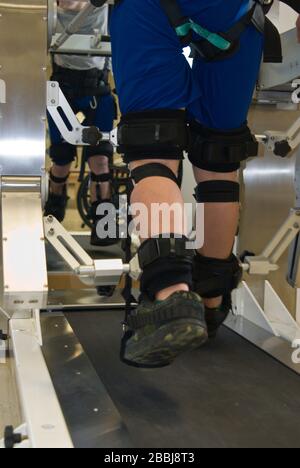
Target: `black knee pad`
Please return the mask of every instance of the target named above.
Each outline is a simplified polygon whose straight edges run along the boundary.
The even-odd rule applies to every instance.
[[[257,140],[255,139],[247,125],[244,126],[234,131],[228,132],[223,132],[210,129],[204,127],[200,124],[196,122],[191,122],[190,129],[191,140],[189,150],[189,159],[194,166],[207,171],[222,173],[228,173],[237,171],[241,167],[241,162],[249,158],[257,156],[259,147]]]
[[[188,149],[189,141],[189,134],[185,111],[177,110],[154,110],[150,111],[131,113],[123,116],[118,127],[118,152],[124,155],[124,159],[126,163],[142,160],[153,159],[182,160],[184,157],[183,153]]]
[[[93,182],[100,183],[111,182],[113,177],[111,172],[108,173],[97,175],[93,173],[91,173],[91,181]]]
[[[237,288],[242,279],[243,271],[238,259],[232,254],[227,260],[222,260],[206,257],[199,254],[195,254],[193,266],[193,276],[194,290],[204,298],[214,298],[227,295]]]
[[[111,161],[113,160],[114,150],[114,149],[111,143],[107,141],[100,141],[98,145],[94,146],[86,146],[84,150],[84,152],[86,160],[90,159],[91,157],[98,156],[105,156]]]
[[[141,292],[147,295],[151,300],[155,300],[156,294],[160,291],[171,286],[182,283],[186,284],[192,288],[192,268],[194,255],[194,251],[186,248],[187,238],[175,239],[174,234],[170,239],[166,239],[161,236],[147,240],[143,243],[138,252],[140,266],[143,271],[141,282]]]
[[[58,166],[64,166],[70,164],[75,160],[76,156],[76,147],[67,143],[61,143],[57,144],[52,144],[50,148],[50,157],[53,162]]]
[[[50,181],[57,184],[66,184],[68,180],[69,176],[69,173],[67,176],[63,177],[58,177],[53,175],[52,171],[50,171],[49,176]]]
[[[147,178],[154,177],[161,177],[169,179],[176,183],[178,185],[180,185],[180,181],[176,176],[173,171],[166,166],[160,163],[150,163],[139,167],[131,171],[131,176],[133,180],[136,184]]]
[[[213,180],[200,183],[196,188],[195,193],[195,198],[198,203],[238,203],[240,200],[240,187],[239,183],[230,181],[220,180]]]

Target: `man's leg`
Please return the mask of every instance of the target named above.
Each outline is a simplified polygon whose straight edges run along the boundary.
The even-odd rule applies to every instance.
[[[53,164],[50,170],[49,179],[50,177],[49,196],[45,208],[45,216],[52,215],[61,222],[64,220],[68,201],[67,190],[67,183],[72,163],[76,156],[76,147],[63,143],[61,137],[52,120],[49,119],[49,123],[50,135],[52,143],[50,149],[50,156],[53,162]]]
[[[196,193],[197,202],[205,204],[205,244],[196,256],[194,262],[194,282],[196,290],[203,297],[206,307],[206,318],[210,337],[215,336],[218,328],[226,318],[231,308],[231,291],[237,287],[243,273],[236,258],[232,252],[239,219],[239,188],[237,171],[242,161],[255,156],[258,151],[257,144],[254,140],[247,126],[247,117],[260,65],[264,38],[251,25],[241,38],[240,50],[231,58],[220,62],[206,63],[199,59],[195,61],[194,72],[205,91],[203,100],[192,103],[189,109],[194,118],[191,123],[192,143],[190,151],[190,159],[193,164],[197,184]]]
[[[221,260],[225,260],[229,258],[232,252],[234,242],[238,227],[240,209],[240,205],[238,201],[229,201],[231,202],[205,203],[205,213],[204,236],[205,240],[203,248],[199,250],[199,254],[205,257],[213,258],[217,258]],[[237,184],[239,180],[238,172],[234,172],[226,174],[210,172],[194,167],[195,179],[200,188],[201,184],[213,181],[228,181]],[[215,308],[220,306],[223,298],[221,297],[204,299],[205,305],[210,308]],[[220,240],[220,226],[222,226],[221,235],[221,243]]]
[[[123,116],[120,126],[121,146],[131,170],[131,175],[135,186],[131,199],[131,208],[137,224],[141,229],[140,235],[142,244],[138,252],[140,266],[143,271],[141,279],[141,300],[135,315],[128,318],[129,334],[125,335],[124,356],[126,360],[140,365],[159,366],[169,364],[182,352],[200,347],[207,339],[206,325],[204,320],[203,307],[199,296],[191,291],[192,285],[192,268],[194,253],[187,248],[186,226],[183,200],[178,180],[179,164],[188,141],[185,111],[159,111],[142,112]],[[164,135],[166,131],[172,136],[167,146],[156,135]],[[135,131],[137,124],[139,128],[139,137]]]
[[[189,65],[183,55],[180,42],[158,2],[122,1],[113,9],[111,29],[114,71],[122,115],[119,131],[121,139],[119,152],[125,155],[125,161],[130,165],[132,178],[135,185],[131,200],[133,210],[138,203],[146,213],[143,223],[145,231],[141,235],[142,244],[138,252],[139,261],[142,271],[140,304],[134,313],[129,316],[127,322],[128,330],[123,341],[122,358],[128,362],[151,367],[167,365],[183,352],[197,348],[206,341],[207,337],[203,306],[198,295],[190,291],[192,284],[192,267],[194,254],[186,246],[187,240],[184,236],[182,207],[183,203],[177,180],[178,164],[187,146],[187,125],[185,112],[180,110],[185,108],[190,100],[199,97],[199,89],[194,89]],[[152,208],[163,203],[168,212],[175,203],[180,212],[179,221],[172,218],[168,228],[159,218],[159,214],[152,215]],[[139,215],[135,217],[136,223],[141,220]]]
[[[90,190],[92,203],[96,203],[99,199],[104,200],[110,200],[112,194],[110,181],[109,180],[102,182],[97,182],[96,180],[91,180]],[[95,175],[95,179],[98,177],[101,179],[99,176],[110,174],[109,159],[107,156],[103,156],[99,155],[100,156],[94,156],[89,159],[89,166],[91,173]]]
[[[170,219],[170,228],[169,232],[178,234],[184,236],[187,234],[184,230],[185,226],[184,213],[184,203],[181,191],[177,184],[170,179],[165,179],[161,177],[149,177],[136,184],[132,194],[131,201],[132,204],[139,203],[143,204],[147,210],[148,216],[142,221],[145,226],[148,226],[148,239],[154,236],[158,236],[164,233],[162,216],[160,219],[154,219],[151,211],[154,204],[165,204],[169,207],[176,204],[181,214],[181,222],[177,223],[175,219]],[[179,161],[154,160],[150,160],[146,162],[135,162],[130,165],[130,169],[134,174],[134,170],[149,164],[160,164],[166,167],[172,171],[176,178],[178,175]],[[161,301],[165,300],[177,291],[189,291],[189,285],[186,283],[178,283],[156,292],[155,298]],[[181,224],[180,228],[177,224]]]

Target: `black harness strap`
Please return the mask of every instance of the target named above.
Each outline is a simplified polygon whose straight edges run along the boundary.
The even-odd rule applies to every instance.
[[[160,0],[161,6],[164,11],[169,19],[170,22],[173,28],[175,29],[179,26],[187,22],[188,18],[183,16],[181,9],[178,4],[177,1],[169,0]],[[192,32],[190,32],[185,36],[181,37],[181,42],[185,45],[189,45],[192,40]]]
[[[178,179],[172,170],[166,166],[162,164],[156,163],[150,163],[137,168],[131,171],[131,176],[135,183],[137,184],[143,180],[147,178],[154,177],[161,177],[170,179],[178,185],[179,183]]]
[[[184,45],[190,45],[192,49],[192,58],[199,56],[209,61],[221,60],[234,54],[239,48],[239,38],[251,23],[259,31],[265,35],[265,51],[264,58],[265,62],[282,63],[282,50],[280,34],[277,29],[265,15],[273,4],[273,2],[267,4],[262,0],[255,0],[255,3],[248,13],[243,16],[231,29],[226,32],[216,34],[221,38],[227,40],[231,45],[228,49],[224,50],[220,48],[208,39],[202,37],[199,41],[193,41],[193,35],[190,31],[187,35],[178,37]],[[176,33],[178,27],[187,24],[190,20],[183,15],[177,0],[160,0],[161,5]],[[298,0],[282,0],[298,11],[300,7],[296,4]]]

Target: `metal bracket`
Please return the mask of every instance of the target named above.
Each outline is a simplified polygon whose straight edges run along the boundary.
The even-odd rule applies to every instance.
[[[67,40],[71,36],[80,30],[81,27],[84,23],[87,17],[94,13],[99,6],[103,6],[106,2],[106,0],[100,1],[95,2],[88,2],[85,8],[80,11],[75,17],[67,26],[63,32],[57,39],[53,46],[53,50],[55,50],[62,46]]]
[[[286,132],[272,131],[273,130],[266,131],[264,135],[257,135],[256,138],[259,142],[265,145],[269,151],[274,153],[277,156],[286,157],[294,150],[300,145],[300,118],[298,118],[290,128]],[[296,90],[292,93],[291,98],[291,102],[295,104],[300,104],[300,80],[295,80],[292,84],[292,88]]]
[[[32,448],[31,441],[30,443],[28,432],[28,427],[26,423],[24,423],[18,427],[13,430],[13,434],[12,435],[18,436],[18,437],[20,441],[15,443],[13,448],[24,449],[28,449]],[[5,449],[7,444],[7,441],[3,438],[4,439],[0,439],[0,449]]]
[[[47,109],[58,128],[65,141],[75,146],[81,145],[82,146],[90,146],[88,145],[96,146],[101,141],[110,141],[113,146],[118,147],[118,130],[117,128],[110,132],[103,133],[96,127],[89,127],[81,125],[73,111],[69,103],[61,90],[58,82],[48,81],[47,86]]]
[[[287,219],[280,228],[260,256],[246,257],[245,260],[245,264],[243,265],[244,271],[248,272],[251,275],[267,275],[270,273],[279,269],[278,262],[282,255],[289,247],[300,232],[300,211],[293,209]]]
[[[49,243],[54,247],[57,252],[84,284],[91,286],[110,286],[118,284],[122,275],[130,272],[130,268],[128,264],[123,264],[122,259],[102,260],[93,260],[85,251],[54,217],[50,216],[44,219],[45,236]]]

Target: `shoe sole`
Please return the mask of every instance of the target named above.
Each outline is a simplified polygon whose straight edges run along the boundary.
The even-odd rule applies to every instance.
[[[118,239],[114,240],[110,240],[106,241],[107,240],[99,241],[90,241],[90,245],[94,247],[109,247],[115,245],[116,245],[121,241]]]
[[[141,337],[137,341],[138,333],[126,343],[125,359],[140,365],[157,367],[169,365],[180,355],[186,352],[195,350],[203,345],[208,339],[207,330],[203,323],[195,319],[181,319],[169,323],[162,326],[149,336]]]

